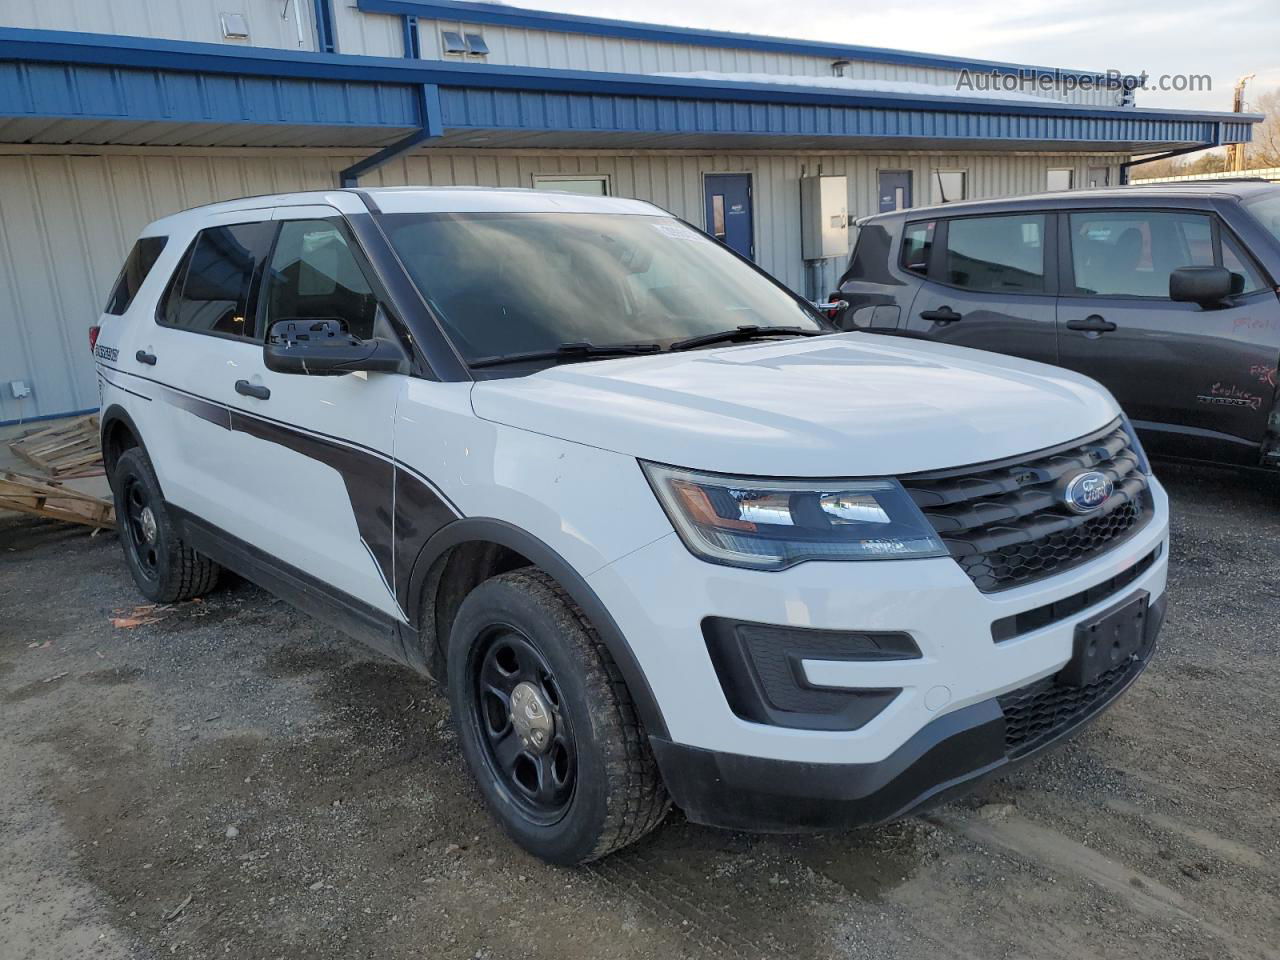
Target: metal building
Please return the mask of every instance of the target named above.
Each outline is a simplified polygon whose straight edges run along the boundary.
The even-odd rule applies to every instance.
[[[851,218],[897,206],[1114,183],[1131,156],[1248,141],[1253,115],[1143,109],[1121,79],[1084,72],[574,16],[464,0],[8,0],[0,9],[0,423],[96,408],[97,399],[86,335],[137,231],[149,220],[192,205],[243,195],[355,184],[476,184],[601,192],[650,200],[720,237],[798,291],[818,298],[832,286],[848,250]],[[1016,90],[986,94],[965,81],[979,74],[1003,78]]]

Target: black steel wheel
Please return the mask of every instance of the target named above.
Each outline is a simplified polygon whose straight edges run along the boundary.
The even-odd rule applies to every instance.
[[[646,736],[615,663],[584,612],[548,573],[528,567],[488,579],[466,595],[452,624],[446,660],[449,692],[462,752],[491,811],[512,838],[531,853],[555,864],[576,864],[596,859],[639,839],[661,822],[670,804]]]
[[[127,564],[138,588],[149,599],[160,604],[189,599],[206,593],[215,586],[221,569],[215,562],[185,545],[179,529],[173,521],[149,459],[141,448],[135,446],[122,453],[111,475],[118,529]]]
[[[150,496],[146,486],[138,476],[130,476],[126,479],[122,497],[125,513],[117,519],[125,541],[126,549],[131,550],[138,572],[148,581],[156,581],[159,576],[159,532],[154,508],[149,502]]]
[[[562,818],[572,800],[577,772],[576,746],[571,721],[561,707],[561,696],[550,666],[531,641],[516,628],[505,624],[491,629],[474,648],[469,671],[474,687],[471,717],[485,746],[484,755],[497,784],[532,823],[553,824]]]

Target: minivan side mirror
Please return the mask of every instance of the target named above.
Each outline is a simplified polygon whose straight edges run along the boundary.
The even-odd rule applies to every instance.
[[[1186,266],[1173,270],[1169,279],[1169,296],[1172,301],[1196,303],[1205,309],[1221,305],[1238,289],[1234,274],[1222,266]]]
[[[267,368],[276,372],[307,375],[339,375],[358,371],[379,372],[403,372],[408,370],[409,358],[401,345],[389,337],[361,339],[349,333],[343,321],[337,318],[300,318],[280,320],[272,324],[264,349],[264,361]]]

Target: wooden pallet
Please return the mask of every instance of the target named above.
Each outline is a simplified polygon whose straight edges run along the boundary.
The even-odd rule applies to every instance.
[[[7,471],[0,473],[0,508],[106,529],[115,529],[114,507],[109,500],[92,496],[67,487],[60,481],[32,477]]]
[[[99,420],[97,414],[89,414],[60,425],[33,433],[9,444],[11,451],[24,461],[53,478],[83,477],[101,475],[103,470],[99,431]]]

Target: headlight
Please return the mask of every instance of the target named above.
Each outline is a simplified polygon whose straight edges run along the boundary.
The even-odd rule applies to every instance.
[[[1121,414],[1122,427],[1128,438],[1130,448],[1136,456],[1139,467],[1143,474],[1151,477],[1152,471],[1149,460],[1134,428],[1126,414]]]
[[[702,473],[642,462],[645,474],[685,545],[698,557],[721,564],[777,571],[807,560],[877,560],[947,556],[948,550],[897,480],[785,480],[745,479]]]

